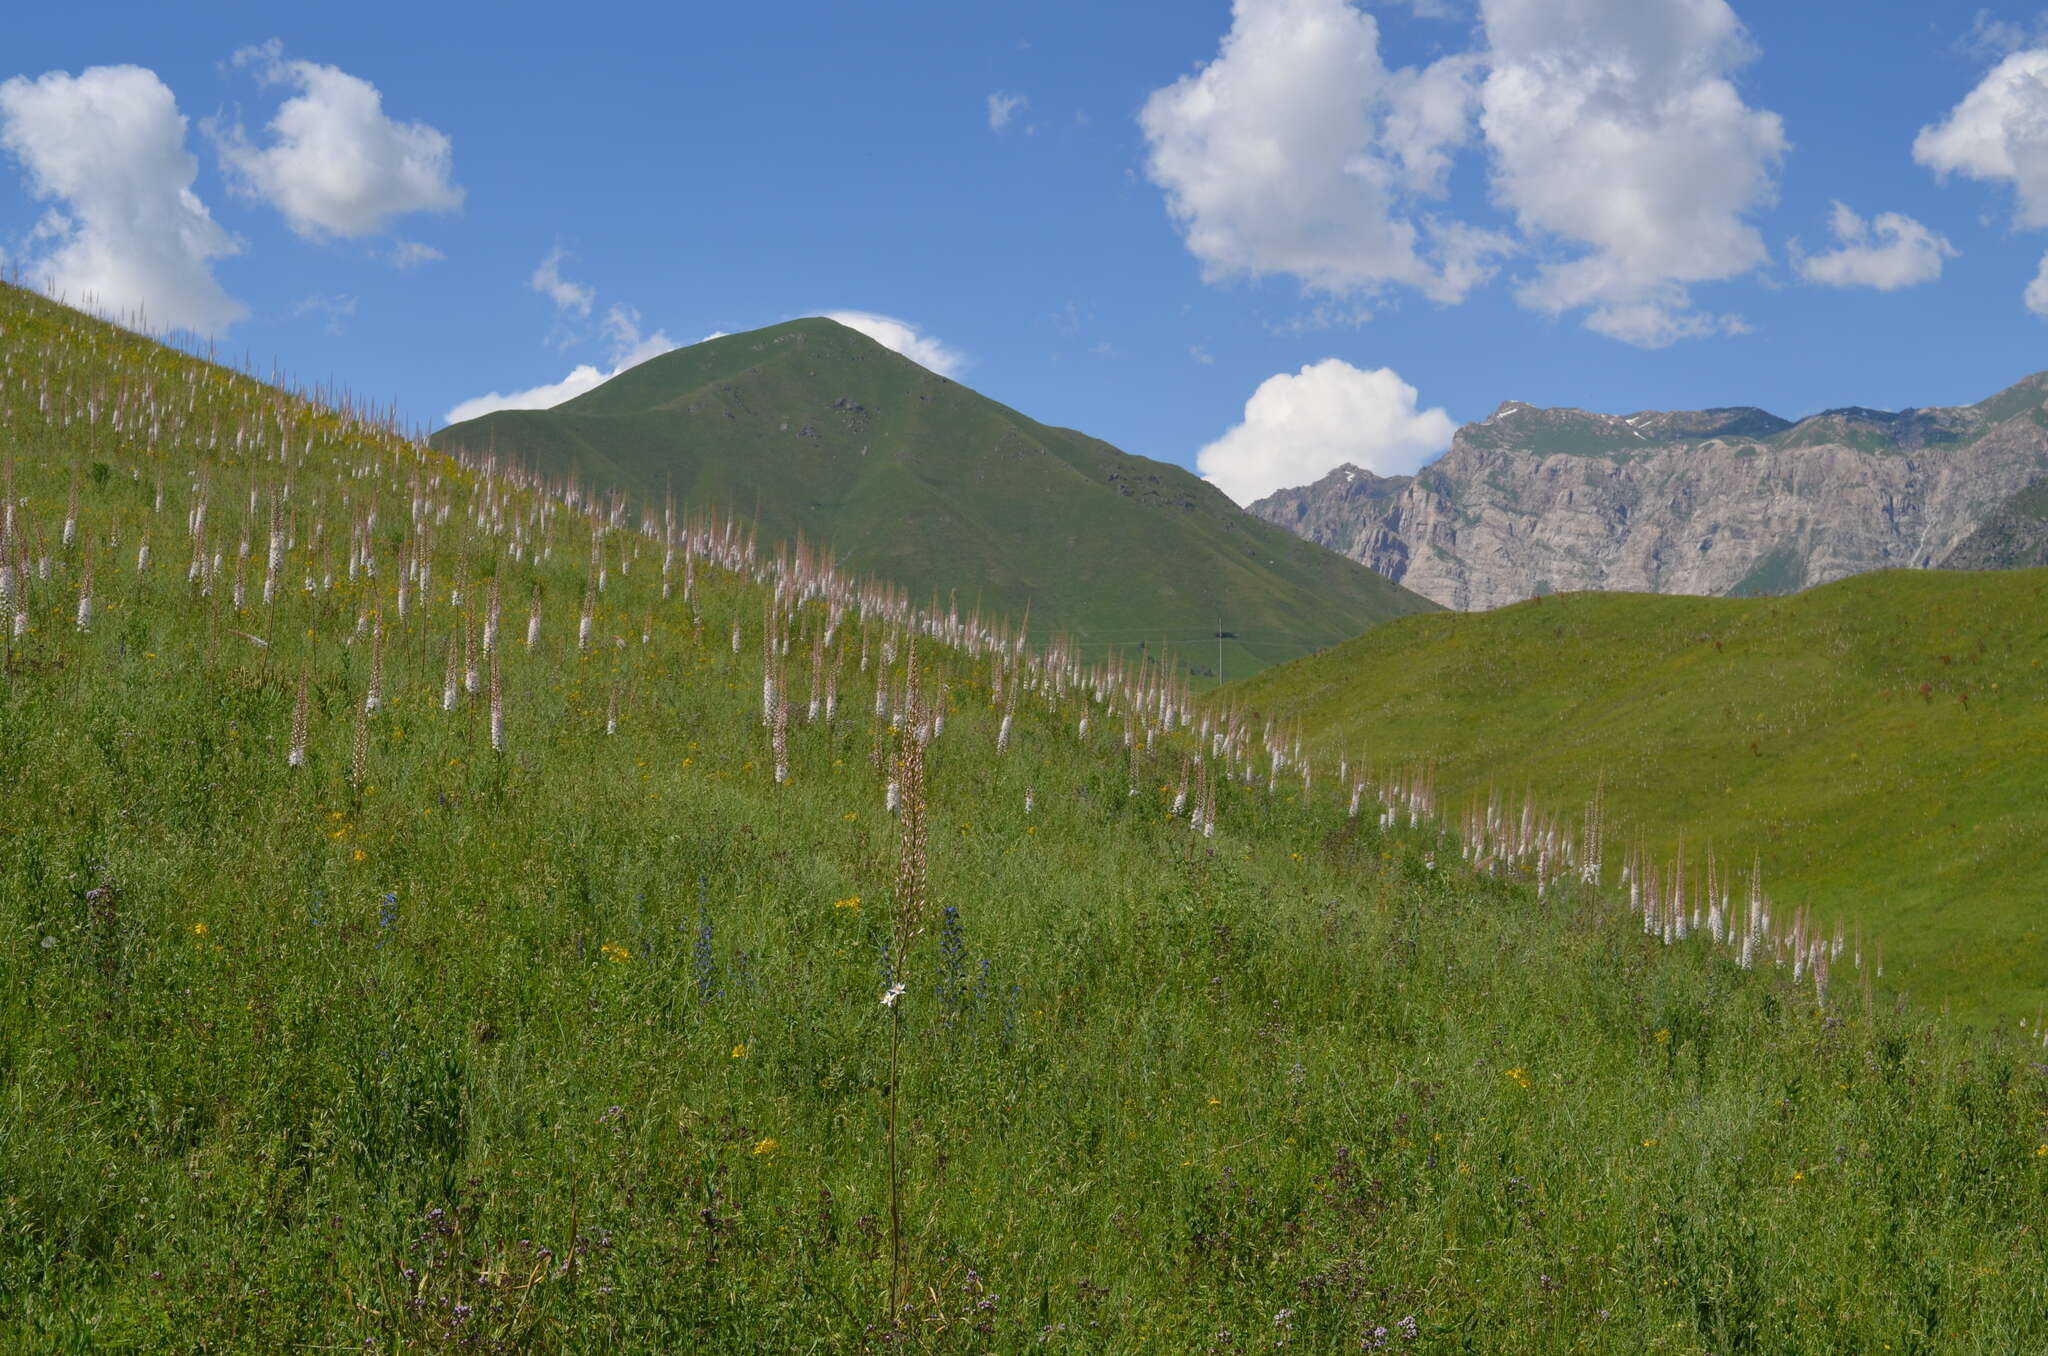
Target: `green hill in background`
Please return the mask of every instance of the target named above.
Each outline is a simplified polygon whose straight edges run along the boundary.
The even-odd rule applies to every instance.
[[[1182,468],[1129,454],[1085,434],[1040,424],[827,319],[812,318],[716,339],[655,358],[552,410],[498,412],[444,428],[431,439],[436,448],[495,455],[596,490],[621,489],[658,510],[670,492],[681,509],[710,507],[757,523],[762,543],[805,539],[831,548],[842,568],[901,585],[913,601],[1020,618],[1029,608],[1034,635],[1068,632],[1089,656],[1167,646],[1199,675],[1215,676],[1221,629],[1223,677],[1238,677],[1350,637],[1390,618],[1435,607],[1369,569],[1243,513],[1226,496]]]
[[[1447,814],[1497,790],[1517,811],[1527,790],[1549,810],[1574,813],[1604,778],[1611,817],[1647,832],[1654,859],[1667,863],[1683,836],[1697,877],[1708,844],[1742,867],[1761,852],[1766,885],[1782,904],[1858,921],[1886,947],[1890,977],[1919,996],[1980,1015],[2038,1017],[2048,1009],[2048,570],[2002,573],[1892,572],[1864,575],[1784,599],[1717,599],[1629,594],[1570,594],[1485,613],[1411,617],[1311,659],[1268,671],[1223,693],[1283,722],[1299,721],[1306,745],[1381,767],[1431,766]]]

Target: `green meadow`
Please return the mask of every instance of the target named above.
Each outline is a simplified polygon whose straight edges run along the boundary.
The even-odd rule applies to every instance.
[[[1232,689],[1226,694],[1300,731],[1313,748],[1382,766],[1426,765],[1453,814],[1495,793],[1572,815],[1603,783],[1615,827],[1643,835],[1653,859],[1667,864],[1683,849],[1697,878],[1709,847],[1744,872],[1760,855],[1766,884],[1780,900],[1861,926],[1888,956],[1887,979],[1928,1006],[1951,1005],[1959,1016],[2014,1022],[2048,1015],[2048,716],[2048,570],[1998,572],[1895,571],[1859,576],[1789,597],[1745,600],[1592,593],[1545,598],[1489,613],[1409,618]]]
[[[2048,1348],[2048,1059],[2032,1029],[1973,1030],[1911,1000],[1903,929],[1884,980],[1843,952],[1825,985],[1696,935],[1670,944],[1645,932],[1610,864],[1597,881],[1522,856],[1465,866],[1444,771],[1434,818],[1391,775],[1357,787],[1200,706],[1177,677],[930,614],[711,518],[630,520],[501,466],[445,459],[385,427],[0,289],[0,474],[8,477],[0,637],[0,1348],[24,1352],[496,1351],[501,1352],[2017,1352]],[[2021,710],[2018,607],[1957,628],[1933,691],[1884,708],[1922,729]],[[1766,876],[1789,895],[1800,827],[1786,819]],[[1615,761],[1607,788],[1619,824],[1632,768]],[[1379,742],[1371,757],[1391,769],[1420,753]],[[1758,726],[1759,762],[1791,755]],[[1558,599],[1513,614],[1569,618]]]

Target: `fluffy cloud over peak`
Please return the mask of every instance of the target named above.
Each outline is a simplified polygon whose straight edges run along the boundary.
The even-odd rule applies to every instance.
[[[46,215],[33,236],[38,251],[20,262],[24,274],[39,284],[45,280],[74,303],[144,317],[149,327],[215,332],[246,316],[246,309],[224,291],[212,274],[212,261],[240,249],[193,191],[198,162],[185,146],[186,122],[170,89],[151,71],[133,65],[10,79],[0,86],[0,146],[21,163],[33,196],[63,204]]]
[[[1801,275],[1811,282],[1840,287],[1867,286],[1884,292],[1935,281],[1941,274],[1944,259],[1957,253],[1947,239],[1914,219],[1895,213],[1882,213],[1869,223],[1843,203],[1835,202],[1831,226],[1838,247],[1821,255],[1800,256],[1795,241],[1793,251]]]
[[[598,326],[607,342],[608,360],[605,364],[580,363],[558,381],[508,393],[496,391],[462,401],[447,412],[443,423],[453,424],[501,409],[548,409],[581,395],[631,368],[680,346],[663,331],[642,335],[640,311],[629,305],[615,303],[608,308]],[[967,364],[966,356],[904,320],[863,311],[831,311],[817,313],[859,332],[941,375],[956,376]],[[592,289],[560,279],[561,250],[549,254],[528,283],[534,289],[550,296],[561,309],[587,316],[596,297]],[[724,337],[724,331],[713,331],[698,342]]]
[[[275,206],[296,233],[309,239],[356,238],[381,232],[393,218],[416,212],[453,212],[462,206],[465,191],[451,182],[452,146],[445,134],[421,122],[396,122],[384,114],[380,90],[368,82],[331,66],[283,58],[276,41],[237,52],[235,64],[254,67],[265,83],[296,87],[268,125],[270,144],[258,147],[240,125],[210,127],[237,193]]]
[[[1470,136],[1472,64],[1456,57],[1429,69],[1389,72],[1379,56],[1377,22],[1348,0],[1236,0],[1231,28],[1212,63],[1149,96],[1139,119],[1149,147],[1147,169],[1209,281],[1274,274],[1290,274],[1312,289],[1339,294],[1404,284],[1440,301],[1455,301],[1489,273],[1486,257],[1506,251],[1506,241],[1462,237],[1463,263],[1452,269],[1433,257],[1436,240],[1411,200],[1441,192],[1450,150]]]
[[[641,318],[637,308],[616,303],[608,309],[601,326],[609,342],[609,364],[605,367],[589,363],[578,364],[561,380],[509,393],[493,392],[457,403],[446,415],[443,424],[454,424],[502,409],[548,409],[581,395],[627,370],[679,347],[663,330],[644,336],[640,329]]]
[[[860,311],[826,311],[819,314],[864,334],[871,339],[942,376],[956,377],[969,364],[966,355],[921,331],[912,323],[884,315]]]
[[[1483,0],[1490,68],[1482,88],[1480,122],[1493,159],[1493,195],[1529,236],[1584,248],[1576,258],[1545,264],[1517,292],[1523,305],[1553,313],[1586,309],[1589,328],[1626,342],[1653,348],[1683,337],[1740,328],[1740,322],[1693,309],[1689,285],[1739,276],[1766,262],[1767,249],[1747,214],[1773,200],[1775,167],[1789,147],[1777,114],[1747,108],[1728,76],[1752,54],[1746,35],[1724,0]]]
[[[1334,357],[1303,367],[1298,374],[1282,373],[1264,380],[1246,403],[1242,422],[1199,452],[1196,465],[1204,477],[1242,506],[1279,489],[1311,483],[1346,462],[1385,476],[1411,473],[1448,446],[1456,424],[1442,408],[1418,409],[1418,392],[1389,367],[1364,371]]]

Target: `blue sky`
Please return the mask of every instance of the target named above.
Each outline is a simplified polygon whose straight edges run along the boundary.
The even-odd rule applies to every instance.
[[[0,251],[31,280],[56,274],[122,308],[190,319],[262,365],[346,386],[431,427],[467,400],[540,388],[675,344],[817,312],[863,312],[871,330],[1007,404],[1160,459],[1201,466],[1240,500],[1346,462],[1408,471],[1505,398],[1614,411],[1755,403],[1793,417],[1829,406],[1967,403],[2048,364],[2048,280],[2033,288],[2048,247],[2048,25],[2032,7],[1734,0],[1313,0],[1037,3],[526,8],[443,5],[38,7],[11,16],[0,84]]]

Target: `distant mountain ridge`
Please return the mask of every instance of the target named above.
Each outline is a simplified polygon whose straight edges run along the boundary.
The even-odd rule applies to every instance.
[[[1249,512],[1360,561],[1408,588],[1456,610],[1484,609],[1555,591],[1610,590],[1716,595],[1781,593],[1874,569],[1988,562],[2032,564],[2028,516],[2019,508],[1998,542],[1963,546],[1993,514],[2048,472],[2048,375],[2043,372],[1970,406],[1885,411],[1845,406],[1792,422],[1753,407],[1614,415],[1505,402],[1486,419],[1457,430],[1450,452],[1415,476],[1378,477],[1355,466],[1342,466],[1312,485],[1281,490],[1251,505]]]
[[[497,412],[438,431],[435,447],[511,459],[588,486],[625,491],[647,506],[712,507],[757,522],[764,541],[806,539],[833,551],[843,568],[900,584],[919,602],[935,598],[1021,620],[1028,608],[1034,632],[1066,631],[1090,653],[1169,649],[1199,673],[1218,667],[1233,678],[1340,641],[1381,621],[1434,606],[1364,567],[1244,513],[1222,493],[1182,468],[1129,454],[1083,433],[1039,424],[831,320],[812,318],[719,338],[657,357],[552,410]]]

